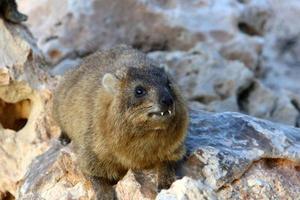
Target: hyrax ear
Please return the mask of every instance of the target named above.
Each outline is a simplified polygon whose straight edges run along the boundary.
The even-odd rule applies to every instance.
[[[117,91],[117,86],[118,80],[114,75],[110,73],[106,73],[103,77],[102,80],[102,84],[104,88],[107,92],[114,93]]]

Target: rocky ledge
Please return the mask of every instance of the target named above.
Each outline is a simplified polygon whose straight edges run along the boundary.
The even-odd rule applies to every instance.
[[[191,119],[188,136],[186,142],[188,152],[185,159],[178,164],[177,171],[177,180],[172,185],[170,189],[156,193],[156,174],[152,171],[130,171],[115,187],[119,199],[156,199],[160,200],[167,199],[256,199],[298,199],[300,191],[300,129],[273,123],[237,113],[227,112],[216,114],[196,110],[192,110],[190,115]],[[89,181],[80,172],[76,164],[76,157],[69,147],[63,147],[56,141],[48,151],[35,159],[30,166],[20,186],[19,199],[93,199],[94,192]]]

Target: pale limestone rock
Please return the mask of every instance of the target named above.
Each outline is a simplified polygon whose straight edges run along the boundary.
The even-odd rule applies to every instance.
[[[270,6],[273,12],[268,24],[268,30],[264,37],[265,39],[265,44],[262,49],[261,67],[263,68],[264,72],[262,79],[264,83],[272,89],[278,91],[283,89],[291,91],[298,95],[300,92],[300,81],[299,76],[300,72],[299,63],[300,44],[299,40],[300,36],[300,27],[298,21],[300,14],[300,6],[299,1],[295,0],[286,1],[274,0],[270,2]]]
[[[32,163],[24,179],[21,184],[19,191],[18,199],[28,200],[31,199],[49,199],[53,200],[74,199],[88,200],[94,198],[94,192],[91,183],[87,180],[85,178],[78,168],[75,156],[69,148],[61,146],[58,141],[55,141],[50,149],[45,153],[41,156],[37,157]]]
[[[65,58],[75,58],[86,54],[101,48],[107,48],[119,43],[127,43],[145,51],[162,50],[172,50],[176,49],[185,50],[192,48],[196,43],[201,42],[209,43],[211,45],[220,47],[229,42],[236,37],[243,35],[237,27],[238,21],[245,5],[235,0],[222,0],[216,1],[206,0],[186,1],[174,0],[162,1],[152,0],[148,1],[140,0],[112,1],[104,0],[105,1],[90,0],[79,2],[72,0],[46,0],[42,1],[34,0],[24,0],[20,2],[20,9],[29,16],[28,25],[34,34],[38,39],[38,45],[44,53],[48,61],[54,64],[61,62]]]
[[[34,44],[29,32],[23,26],[9,24],[0,19],[0,114],[0,196],[8,198],[16,196],[20,180],[22,179],[29,165],[36,156],[43,153],[48,147],[48,142],[49,138],[55,135],[55,127],[51,125],[52,121],[49,117],[49,108],[51,97],[49,90],[44,87],[51,79],[41,68],[43,65],[42,59]]]
[[[130,170],[122,180],[120,180],[116,186],[116,191],[118,199],[123,200],[133,200],[137,199],[142,200],[149,200],[154,199],[157,194],[155,174],[153,170],[152,171],[150,170],[142,172],[134,172]]]
[[[299,163],[283,159],[262,159],[261,161],[255,162],[247,172],[239,179],[234,182],[229,186],[221,190],[218,194],[221,198],[220,199],[259,199],[265,200],[274,199],[298,199],[300,191],[300,187],[298,187],[300,179],[299,172]]]
[[[259,70],[260,53],[264,43],[264,40],[260,37],[250,37],[242,35],[224,45],[220,48],[220,54],[225,58],[233,61],[237,60],[245,64],[245,66],[249,68],[251,71],[255,72]]]
[[[21,0],[19,8],[29,16],[28,25],[38,40],[38,44],[48,61],[53,64],[58,65],[58,69],[54,69],[54,73],[62,73],[67,68],[71,68],[76,65],[79,58],[96,50],[110,47],[119,43],[126,43],[146,51],[163,50],[189,50],[199,43],[204,43],[217,49],[226,59],[241,61],[258,76],[262,78],[267,86],[277,91],[283,88],[299,94],[298,76],[300,72],[297,66],[299,62],[299,38],[300,28],[297,24],[300,6],[297,0],[284,1],[274,0],[206,0],[186,1],[172,0],[162,1],[152,0],[148,1],[140,0],[112,1],[102,0],[103,1],[90,0],[79,2],[72,0]]]
[[[300,138],[300,129],[293,128],[288,126],[272,123],[236,113],[223,113],[215,114],[192,111],[191,118],[190,131],[186,143],[190,154],[186,161],[182,166],[182,172],[186,177],[173,183],[170,189],[164,190],[158,194],[157,199],[180,199],[184,200],[201,199],[252,199],[297,199],[299,196],[300,188],[299,184],[300,178],[299,172],[300,162],[299,144]]]
[[[193,178],[185,177],[180,180],[175,181],[172,185],[170,189],[161,191],[156,198],[156,200],[188,200],[205,199],[216,200],[218,199],[216,193],[208,186],[204,185],[201,181],[192,179]]]
[[[293,98],[288,97],[285,93],[273,91],[265,86],[257,79],[252,71],[247,67],[241,63],[236,61],[229,61],[225,59],[215,50],[206,46],[200,45],[195,48],[187,52],[180,51],[168,52],[155,52],[148,54],[151,58],[156,59],[161,61],[163,66],[167,66],[169,72],[173,73],[174,77],[178,82],[184,94],[189,100],[201,103],[201,108],[205,110],[218,112],[231,111],[243,112],[253,116],[291,125],[296,125],[299,115],[299,111],[296,106],[292,103]]]
[[[285,93],[278,91],[277,93],[265,87],[262,83],[256,81],[245,91],[245,93],[240,95],[240,109],[250,115],[262,118],[271,120],[275,122],[279,122],[295,126],[299,112],[292,102],[292,98],[288,97]]]
[[[0,70],[0,85],[8,85],[10,81],[9,70],[5,67],[1,67]]]
[[[240,62],[234,61],[228,61],[224,59],[213,49],[201,45],[188,52],[179,51],[173,52],[155,52],[148,55],[152,58],[156,59],[169,66],[170,71],[173,73],[175,78],[178,82],[184,94],[189,100],[198,101],[219,112],[226,111],[238,111],[237,94],[242,90],[248,87],[254,79],[254,74]]]
[[[0,62],[1,60],[0,66],[3,67],[22,66],[27,60],[27,58],[30,52],[30,46],[28,42],[24,40],[21,35],[15,35],[17,34],[11,32],[7,26],[8,26],[1,18],[0,23],[0,44],[4,44],[5,45],[1,45],[0,52]],[[17,29],[17,27],[15,31],[19,30]]]
[[[178,164],[177,171],[179,176],[169,189],[156,193],[156,175],[154,170],[138,172],[129,171],[125,177],[117,183],[115,187],[118,199],[156,199],[160,200],[173,199],[191,200],[204,198],[211,199],[255,199],[260,198],[265,199],[286,197],[292,199],[297,198],[300,190],[299,181],[300,154],[299,152],[300,130],[292,127],[273,123],[237,113],[222,113],[216,114],[193,110],[191,114],[191,120],[186,144],[188,152],[185,161]],[[57,199],[80,198],[84,199],[93,198],[94,192],[89,181],[82,175],[76,164],[76,157],[68,147],[63,147],[55,142],[49,151],[40,156],[33,162],[20,186],[19,199],[41,198],[48,199]]]
[[[299,162],[300,154],[299,149],[300,129],[294,128],[289,126],[273,123],[237,113],[232,113],[228,112],[213,114],[194,111],[191,115],[190,130],[186,144],[191,154],[187,161],[187,166],[183,165],[185,173],[191,173],[190,176],[202,179],[204,182],[215,190],[219,189],[235,180],[240,178],[247,170],[253,162],[265,158],[278,158],[287,159],[292,161]],[[194,169],[196,172],[192,173]],[[193,165],[195,168],[191,168]]]

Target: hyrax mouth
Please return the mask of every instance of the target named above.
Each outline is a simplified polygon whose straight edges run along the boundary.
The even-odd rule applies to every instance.
[[[170,117],[174,115],[175,114],[174,109],[170,109],[172,108],[165,110],[150,111],[148,114],[149,117],[153,119],[165,119]]]

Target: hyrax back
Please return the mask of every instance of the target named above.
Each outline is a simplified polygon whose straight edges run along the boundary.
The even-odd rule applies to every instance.
[[[164,162],[180,160],[184,153],[183,143],[186,133],[188,121],[187,109],[182,97],[176,85],[167,73],[153,61],[149,59],[142,53],[125,46],[120,46],[111,50],[95,53],[84,60],[79,68],[66,74],[55,94],[53,115],[64,133],[73,141],[78,154],[81,168],[87,175],[107,178],[111,180],[117,180],[123,176],[128,169],[141,169],[154,167]]]

